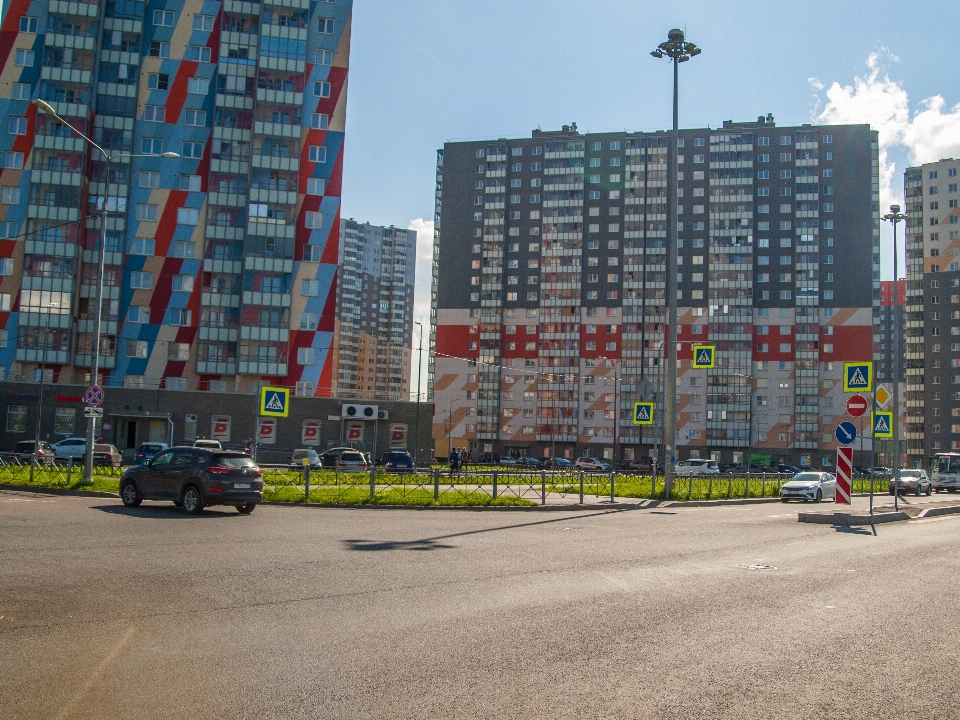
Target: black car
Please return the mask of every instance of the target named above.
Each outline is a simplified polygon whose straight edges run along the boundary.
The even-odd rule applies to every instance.
[[[208,505],[234,505],[241,514],[250,514],[262,499],[263,487],[262,471],[246,453],[190,447],[175,447],[161,453],[144,463],[127,469],[120,479],[120,496],[125,506],[136,507],[144,500],[169,500],[189,514],[198,514]]]
[[[412,457],[409,452],[403,451],[389,451],[382,454],[377,463],[377,465],[391,472],[413,472],[414,468],[414,462]]]
[[[517,466],[519,467],[531,469],[543,469],[543,464],[541,460],[535,457],[529,456],[517,458]]]

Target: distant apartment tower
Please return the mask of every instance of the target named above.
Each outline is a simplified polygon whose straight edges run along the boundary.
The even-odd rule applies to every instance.
[[[0,374],[30,378],[42,360],[55,382],[248,392],[262,383],[285,385],[304,395],[331,394],[341,177],[352,0],[166,1],[114,0],[95,2],[13,0],[3,9],[0,107],[6,127],[0,138],[2,201],[0,205],[0,333]],[[99,375],[90,379],[103,196],[108,210]],[[108,165],[97,150],[31,102],[39,98],[117,159]],[[180,159],[159,159],[162,152],[178,152]]]
[[[673,188],[667,173],[668,137],[666,132],[580,134],[574,124],[556,132],[533,131],[531,138],[449,143],[438,152],[434,281],[434,352],[430,376],[435,400],[434,434],[438,455],[451,445],[468,446],[476,453],[631,458],[657,453],[662,440],[665,321],[665,256]],[[722,127],[679,131],[679,377],[677,402],[679,457],[787,459],[795,463],[830,464],[835,454],[834,426],[844,413],[843,364],[873,359],[873,314],[879,303],[878,135],[866,125],[778,127],[770,115],[753,122],[724,122]],[[716,350],[715,368],[693,369],[693,346],[712,345]],[[633,424],[635,402],[656,402],[654,426]]]
[[[904,436],[908,464],[926,467],[932,453],[960,450],[960,306],[960,191],[958,191],[960,160],[946,159],[906,170],[904,190],[908,217],[906,228],[907,286],[906,297],[906,424]]]
[[[906,297],[906,279],[895,281],[881,281],[880,286],[881,294],[875,334],[878,341],[875,351],[875,373],[877,382],[887,384],[888,391],[892,393],[891,383],[894,372],[894,342],[895,325],[899,317],[900,329],[900,343],[898,352],[903,356],[905,352],[906,325],[904,312]],[[903,383],[905,375],[905,364],[901,361],[899,382]],[[899,305],[899,313],[895,311]]]
[[[416,259],[416,231],[391,227],[380,227],[347,219],[340,222],[340,243],[337,301],[337,320],[334,344],[336,381],[334,393],[338,398],[371,400],[408,400],[410,391],[412,325]]]

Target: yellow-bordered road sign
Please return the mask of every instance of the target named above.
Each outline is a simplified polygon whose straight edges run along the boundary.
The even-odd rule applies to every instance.
[[[290,392],[288,388],[270,387],[261,387],[260,396],[259,414],[262,416],[273,417],[288,417],[289,413],[289,404]]]
[[[710,369],[715,367],[715,346],[711,345],[693,345],[693,368],[702,369]]]
[[[894,436],[893,415],[893,411],[875,411],[872,416],[872,425],[874,438],[879,439],[892,439]]]
[[[861,361],[857,362],[844,362],[844,392],[871,392],[873,375],[872,369],[872,362],[866,361]]]
[[[653,425],[654,421],[654,402],[634,402],[633,424],[638,425]]]

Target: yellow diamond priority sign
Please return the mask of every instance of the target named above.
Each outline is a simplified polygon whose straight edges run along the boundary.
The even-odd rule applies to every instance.
[[[890,393],[886,389],[884,385],[878,385],[877,389],[875,393],[875,399],[878,405],[882,408],[885,408],[891,397]]]

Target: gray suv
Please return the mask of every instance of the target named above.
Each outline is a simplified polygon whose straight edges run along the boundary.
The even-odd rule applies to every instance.
[[[142,464],[128,468],[120,478],[120,496],[125,506],[136,507],[144,500],[169,500],[189,514],[198,514],[208,505],[234,505],[241,514],[250,514],[262,499],[263,487],[262,471],[246,453],[233,451],[213,450],[191,447],[174,447],[159,454]]]

